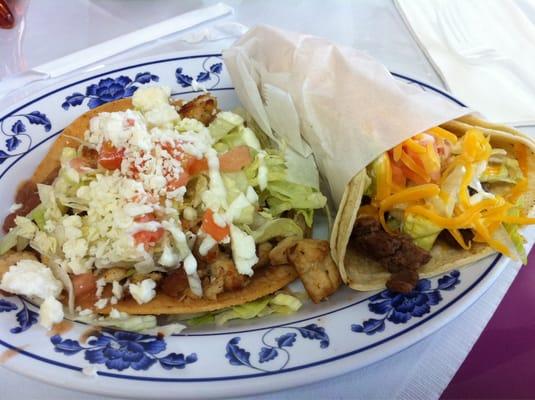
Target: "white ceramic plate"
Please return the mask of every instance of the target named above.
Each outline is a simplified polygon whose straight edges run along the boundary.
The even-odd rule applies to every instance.
[[[147,398],[178,398],[234,396],[273,391],[317,381],[365,366],[405,348],[433,332],[455,317],[478,298],[499,275],[507,261],[499,256],[492,256],[465,269],[422,281],[410,295],[394,295],[387,291],[376,293],[358,293],[345,288],[321,305],[308,304],[295,315],[232,323],[222,328],[203,328],[164,339],[132,333],[108,331],[87,340],[82,339],[89,327],[77,322],[64,332],[51,336],[37,324],[36,307],[20,297],[0,297],[0,348],[4,348],[0,358],[7,368],[45,382],[83,391],[117,396]],[[170,86],[176,97],[190,98],[196,95],[190,83],[195,79],[217,95],[222,109],[231,109],[239,104],[219,54],[188,53],[163,56],[121,65],[56,86],[0,114],[0,219],[4,219],[13,200],[17,184],[28,178],[61,130],[80,114],[103,103],[129,96],[140,86],[157,83]],[[455,98],[437,89],[403,75],[394,74],[402,83],[414,85],[460,104]],[[97,377],[87,377],[88,372],[96,372]]]

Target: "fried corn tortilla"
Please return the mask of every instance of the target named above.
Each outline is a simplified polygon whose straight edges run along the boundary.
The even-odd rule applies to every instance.
[[[367,257],[357,250],[350,242],[352,232],[369,178],[363,170],[353,178],[347,186],[336,218],[331,236],[331,249],[333,257],[338,265],[343,281],[353,289],[361,291],[383,289],[391,275],[379,262]],[[490,142],[494,148],[501,148],[511,154],[516,143],[521,143],[527,147],[528,181],[528,188],[524,195],[524,211],[530,216],[535,210],[535,141],[529,137],[512,128],[487,122],[470,115],[446,123],[440,126],[460,137],[469,129],[477,128],[490,137]],[[470,264],[496,252],[486,244],[472,242],[471,248],[467,250],[452,247],[438,239],[430,251],[431,259],[428,263],[422,266],[418,271],[420,277],[430,277]],[[510,189],[511,185],[503,183],[491,183],[488,188],[492,193],[503,195]]]
[[[252,301],[280,290],[297,278],[298,274],[293,266],[287,265],[273,265],[256,271],[247,286],[242,289],[223,293],[218,296],[217,300],[188,297],[181,299],[175,298],[159,293],[148,303],[139,305],[132,297],[120,301],[112,307],[129,314],[186,314],[212,311]],[[104,104],[83,114],[66,127],[56,140],[45,157],[38,166],[31,179],[35,183],[42,183],[60,167],[60,158],[63,148],[68,147],[78,148],[86,130],[89,129],[89,121],[99,113],[123,111],[132,108],[132,101],[128,98]],[[21,252],[19,257],[11,252],[0,257],[0,266],[13,259],[28,258],[34,258],[33,253],[29,252]],[[73,308],[72,284],[65,287],[70,288],[66,302]],[[200,113],[190,107],[185,111],[195,116]],[[108,307],[102,310],[98,310],[99,313],[108,314],[112,308]],[[51,268],[51,260],[40,260]],[[175,105],[183,104],[179,101]],[[203,104],[204,110],[207,105]]]

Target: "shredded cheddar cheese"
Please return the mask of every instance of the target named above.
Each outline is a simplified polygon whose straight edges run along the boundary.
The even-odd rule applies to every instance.
[[[428,132],[434,136],[448,141],[451,143],[456,143],[458,140],[457,136],[443,128],[439,127],[434,127],[428,130]]]

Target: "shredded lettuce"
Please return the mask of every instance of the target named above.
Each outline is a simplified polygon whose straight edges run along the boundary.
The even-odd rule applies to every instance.
[[[288,218],[276,218],[265,222],[260,228],[250,232],[251,236],[254,238],[256,243],[262,243],[277,237],[281,237],[296,236],[302,239],[303,235],[303,231],[296,222]]]
[[[518,225],[512,224],[508,224],[504,223],[503,225],[505,230],[509,236],[513,244],[520,259],[525,266],[527,263],[527,257],[526,252],[524,246],[525,242],[525,238],[523,236],[519,231]]]
[[[501,157],[494,157],[495,161],[500,161],[491,163],[486,169],[480,177],[480,181],[491,183],[496,182],[515,183],[524,178],[517,160],[506,156]]]
[[[242,145],[246,145],[255,150],[259,152],[262,148],[259,141],[252,130],[246,127],[239,126],[220,140],[216,145],[222,145],[221,150],[216,147],[217,151],[225,151]]]
[[[285,293],[277,293],[257,300],[225,309],[194,316],[193,318],[185,319],[180,319],[190,326],[199,326],[214,323],[218,326],[220,326],[231,320],[240,319],[250,319],[258,317],[263,317],[272,314],[288,315],[300,309],[302,305],[301,300],[295,296]]]
[[[120,318],[102,317],[97,318],[93,315],[86,317],[82,317],[78,316],[77,319],[83,322],[96,326],[116,328],[121,330],[138,332],[143,331],[157,327],[157,318],[153,315],[149,315],[133,316],[122,313]]]
[[[283,212],[295,209],[299,211],[304,216],[307,226],[312,226],[313,218],[313,210],[325,207],[326,203],[326,198],[318,190],[308,186],[292,183],[285,181],[273,181],[268,184],[266,201],[271,212],[274,217],[280,216]]]
[[[220,140],[235,128],[243,124],[244,121],[242,117],[237,114],[227,111],[223,111],[218,113],[216,117],[210,124],[208,128],[211,135],[215,142]]]
[[[1,238],[0,239],[0,256],[3,255],[13,248],[17,245],[18,236],[16,228],[13,228],[5,235]]]
[[[402,225],[402,232],[408,234],[413,240],[415,244],[428,251],[431,249],[439,234],[442,230],[442,228],[436,225],[424,217],[412,214],[407,214]]]

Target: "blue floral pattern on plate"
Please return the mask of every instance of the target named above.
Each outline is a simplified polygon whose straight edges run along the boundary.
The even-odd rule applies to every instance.
[[[0,149],[0,165],[9,158],[23,154],[31,148],[32,144],[32,138],[28,130],[27,123],[31,125],[38,125],[43,127],[46,132],[50,132],[52,125],[50,120],[45,114],[38,111],[32,111],[32,112],[21,114],[15,114],[1,120],[0,123],[0,132],[7,138],[4,142],[6,151]],[[24,143],[23,149],[21,151],[20,146]]]
[[[195,87],[195,84],[200,83],[204,83],[209,81],[214,80],[214,83],[208,89],[212,89],[216,87],[220,82],[220,75],[223,69],[223,63],[220,61],[213,62],[208,66],[209,57],[204,60],[202,64],[202,70],[196,75],[195,82],[192,76],[185,73],[182,67],[178,67],[175,72],[176,81],[180,86],[184,88],[191,87]]]
[[[109,78],[101,79],[98,83],[87,86],[85,93],[76,92],[66,97],[62,104],[62,108],[67,110],[71,107],[79,106],[83,103],[85,99],[89,99],[87,106],[91,109],[95,108],[103,104],[128,97],[131,97],[138,88],[137,84],[145,84],[151,82],[159,82],[159,77],[149,72],[141,72],[136,74],[133,80],[130,77],[122,75],[116,78]]]
[[[412,317],[421,317],[431,311],[431,306],[437,305],[442,301],[442,297],[440,293],[441,290],[449,291],[454,289],[456,285],[460,283],[460,271],[454,270],[438,279],[436,288],[431,288],[431,281],[428,279],[421,279],[418,283],[414,290],[407,294],[395,293],[387,289],[369,298],[369,302],[368,306],[369,310],[375,314],[384,315],[384,317],[379,319],[373,318],[366,320],[361,324],[355,324],[351,325],[351,331],[359,333],[365,333],[369,335],[384,331],[385,327],[385,321],[389,321],[395,324],[402,324],[407,323]]]
[[[82,346],[78,341],[70,339],[64,339],[59,335],[55,335],[50,338],[56,352],[71,356],[84,350],[84,358],[92,364],[104,364],[108,369],[121,371],[130,368],[137,370],[147,370],[158,362],[162,368],[167,370],[184,368],[188,365],[197,361],[196,352],[186,356],[182,353],[170,353],[162,357],[158,355],[165,350],[167,345],[163,338],[133,332],[115,331],[103,331],[97,336],[90,339],[87,346]]]
[[[296,341],[298,332],[304,338],[311,340],[318,340],[322,350],[329,346],[330,340],[324,328],[314,324],[310,324],[303,327],[286,326],[284,327],[273,328],[265,332],[262,337],[262,346],[258,353],[258,363],[262,364],[267,363],[278,358],[282,353],[285,358],[283,364],[278,366],[273,370],[281,370],[286,367],[291,357],[288,348],[292,347]],[[271,370],[253,364],[251,360],[251,353],[243,348],[239,346],[240,337],[234,337],[226,344],[226,352],[225,356],[231,365],[240,366],[245,366],[260,371],[269,371]],[[273,344],[268,343],[267,336],[281,330],[292,330],[274,338]]]
[[[20,310],[19,307],[12,302],[6,299],[0,298],[0,313],[5,312],[10,312],[18,310],[17,314],[15,315],[16,319],[18,325],[10,329],[10,333],[17,334],[22,333],[38,322],[39,314],[35,311],[30,309],[27,302],[21,296],[15,296],[20,302],[22,306]]]

